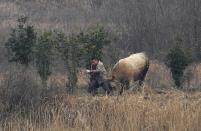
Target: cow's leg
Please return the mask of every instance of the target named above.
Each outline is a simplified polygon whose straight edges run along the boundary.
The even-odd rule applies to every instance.
[[[130,82],[130,86],[129,91],[132,92],[138,92],[139,90],[138,81],[133,80]]]
[[[123,95],[122,94],[124,91],[124,86],[126,85],[122,84],[121,83],[121,87],[119,88],[121,88],[119,94],[119,95]]]
[[[122,79],[121,84],[120,94],[121,96],[124,91],[129,89],[130,84],[128,80],[123,80]]]
[[[136,87],[134,86],[136,85],[134,81],[135,80],[131,80],[129,83],[129,91],[133,91]]]

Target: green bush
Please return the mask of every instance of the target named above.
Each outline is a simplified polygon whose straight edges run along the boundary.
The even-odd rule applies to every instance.
[[[40,76],[42,80],[43,84],[43,86],[47,86],[46,82],[51,73],[50,66],[53,56],[54,52],[53,48],[54,46],[54,37],[52,33],[53,32],[44,32],[37,40],[37,42],[34,47],[34,53],[36,66],[38,73]]]
[[[32,58],[32,48],[36,41],[36,33],[33,26],[27,24],[27,17],[23,17],[18,19],[18,26],[15,28],[13,28],[9,38],[6,43],[5,45],[8,50],[9,54],[9,61],[14,62],[16,62],[24,65],[27,67],[30,62],[31,62]]]
[[[183,40],[178,39],[177,42],[176,46],[174,48],[170,49],[168,54],[166,58],[167,62],[166,60],[166,64],[171,70],[173,79],[174,79],[175,84],[177,87],[181,87],[182,82],[183,72],[185,69],[189,64],[191,60],[190,57],[191,56],[189,52],[185,51],[181,46],[180,48],[180,45],[182,41]]]
[[[79,38],[80,42],[84,44],[84,48],[85,54],[86,63],[87,67],[89,66],[91,58],[95,57],[101,59],[102,59],[103,54],[102,49],[103,51],[104,46],[108,45],[110,42],[109,38],[108,37],[108,33],[103,26],[97,25],[97,26],[90,28],[85,32],[87,33],[80,33]]]
[[[34,108],[32,107],[37,108],[37,107],[40,102],[40,95],[42,90],[41,86],[41,82],[38,78],[38,77],[37,73],[32,69],[34,68],[29,68],[26,70],[23,69],[21,65],[17,64],[11,66],[9,71],[7,73],[5,78],[2,82],[0,86],[0,98],[4,103],[4,104],[0,106],[5,109],[0,111],[2,115],[11,113],[15,111],[20,112],[29,112]]]
[[[46,32],[39,36],[37,36],[33,26],[27,25],[27,18],[25,17],[19,19],[17,28],[12,29],[12,32],[8,40],[5,45],[10,52],[10,60],[24,65],[27,67],[30,62],[34,60],[37,70],[43,82],[43,86],[47,86],[46,82],[48,78],[51,73],[51,69],[50,68],[52,59],[55,54],[56,53],[60,54],[63,59],[68,71],[68,77],[69,81],[67,85],[69,92],[73,93],[75,89],[77,84],[78,78],[77,79],[78,68],[85,64],[89,65],[92,57],[96,57],[102,60],[104,46],[109,44],[110,42],[108,38],[108,34],[103,26],[98,25],[94,27],[90,28],[85,32],[81,32],[80,34],[67,36],[61,32]],[[57,53],[55,50],[53,49],[57,49]]]
[[[77,78],[78,69],[81,65],[80,66],[81,61],[80,63],[81,56],[83,56],[83,48],[82,44],[79,40],[79,37],[76,35],[71,35],[67,37],[64,33],[57,33],[57,46],[60,53],[65,63],[66,67],[68,71],[68,78],[69,82],[66,84],[67,88],[67,91],[72,94],[74,93],[77,86],[78,76]]]

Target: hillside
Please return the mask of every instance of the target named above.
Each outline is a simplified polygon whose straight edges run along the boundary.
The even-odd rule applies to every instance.
[[[119,51],[115,55],[125,56],[129,52],[134,52],[147,51],[152,58],[163,59],[165,54],[167,53],[167,49],[175,45],[175,38],[180,37],[183,41],[183,47],[192,49],[195,59],[200,59],[200,45],[199,43],[201,36],[200,24],[201,18],[200,14],[201,8],[199,0],[190,1],[188,0],[165,1],[157,0],[152,1],[140,0],[142,1],[134,0],[65,0],[17,0],[1,0],[0,5],[0,40],[2,44],[6,39],[10,28],[15,26],[17,17],[24,16],[29,17],[31,22],[36,28],[49,30],[58,29],[68,33],[78,32],[83,29],[96,24],[102,24],[106,26],[110,32],[110,35],[114,38],[113,43],[110,48]],[[111,51],[106,53],[112,56],[116,52]]]

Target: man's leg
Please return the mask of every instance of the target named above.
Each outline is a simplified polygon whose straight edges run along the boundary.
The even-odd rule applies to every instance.
[[[91,79],[90,82],[88,90],[88,92],[93,94],[97,94],[98,83],[97,82],[95,79]]]

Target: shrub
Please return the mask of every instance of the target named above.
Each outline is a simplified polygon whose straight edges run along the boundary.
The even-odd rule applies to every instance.
[[[195,63],[197,64],[192,64],[186,68],[186,70],[184,72],[183,83],[182,85],[184,89],[189,91],[190,90],[194,91],[199,90],[201,90],[201,78],[200,80],[201,76],[201,64],[199,64]]]
[[[18,110],[28,111],[38,104],[40,97],[41,88],[40,80],[37,79],[37,74],[31,69],[24,71],[19,65],[15,65],[15,67],[11,67],[12,69],[7,73],[7,77],[4,79],[3,83],[0,88],[1,88],[1,97],[0,95],[1,100],[3,100],[5,107],[5,114],[7,110],[7,112],[20,111]]]
[[[28,65],[32,59],[32,48],[35,43],[36,39],[36,33],[33,26],[27,24],[27,17],[23,17],[18,19],[18,26],[15,28],[13,28],[9,38],[6,43],[5,45],[8,50],[9,54],[9,61],[18,63],[22,64],[26,66],[28,66]]]
[[[34,49],[34,53],[36,66],[37,67],[38,73],[40,76],[42,80],[43,84],[43,86],[47,87],[47,83],[46,82],[51,73],[50,66],[52,58],[54,51],[53,52],[54,47],[53,49],[54,44],[54,40],[53,36],[51,32],[46,32],[42,34],[38,39]]]
[[[178,38],[176,46],[174,48],[170,49],[168,54],[166,58],[167,62],[166,60],[166,65],[171,69],[172,75],[176,86],[179,87],[181,86],[181,82],[183,74],[183,72],[188,65],[189,65],[190,61],[190,54],[181,47],[180,48],[180,44],[183,42],[181,41],[183,40],[179,39]]]
[[[150,61],[150,65],[148,73],[147,72],[146,82],[151,88],[162,89],[163,89],[167,90],[172,88],[174,84],[171,74],[170,69],[165,66],[165,64],[155,60],[156,61]]]
[[[80,42],[83,43],[84,43],[85,57],[87,66],[87,68],[90,63],[90,60],[94,57],[101,59],[102,59],[103,53],[102,49],[103,51],[104,46],[108,45],[110,42],[110,40],[109,40],[107,31],[105,30],[103,26],[98,25],[95,27],[89,28],[86,33],[80,33],[79,38]]]
[[[66,86],[68,87],[68,93],[69,91],[72,95],[75,91],[75,89],[77,85],[78,78],[77,76],[78,72],[78,68],[80,65],[80,59],[83,54],[83,49],[82,45],[79,40],[79,37],[75,35],[70,35],[72,36],[66,37],[63,33],[59,33],[57,36],[57,40],[59,45],[59,50],[61,54],[63,59],[65,62],[68,72],[68,79],[69,81]]]

